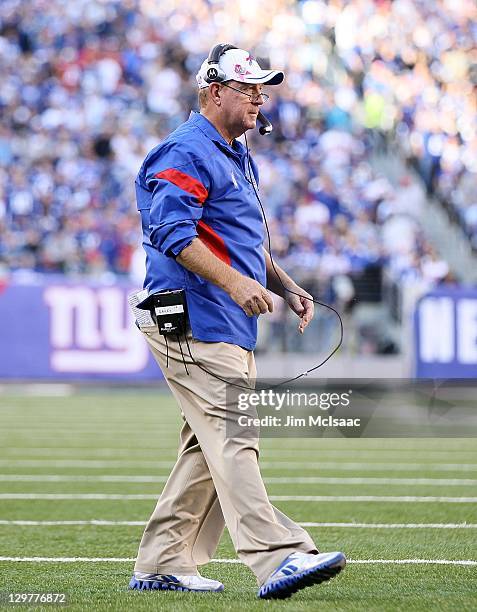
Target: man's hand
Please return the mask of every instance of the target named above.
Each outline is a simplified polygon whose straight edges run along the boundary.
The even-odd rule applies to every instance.
[[[301,319],[298,328],[299,332],[303,334],[305,329],[313,318],[314,314],[314,304],[312,300],[312,296],[306,291],[297,285],[295,285],[291,289],[294,293],[287,292],[286,290],[285,299],[289,306]]]
[[[213,283],[227,292],[230,296],[244,311],[250,317],[273,311],[273,301],[266,288],[255,280],[243,275],[237,270],[223,262],[204,245],[199,238],[195,238],[188,246],[183,249],[176,259],[183,267]]]
[[[286,301],[289,306],[301,319],[298,328],[301,335],[314,316],[314,308],[313,297],[306,291],[296,284],[288,274],[277,264],[272,261],[270,255],[264,247],[264,252],[267,274],[267,288],[281,297]]]
[[[230,296],[244,311],[249,317],[262,314],[273,311],[273,301],[269,293],[260,283],[253,279],[241,275],[236,278],[228,292]]]

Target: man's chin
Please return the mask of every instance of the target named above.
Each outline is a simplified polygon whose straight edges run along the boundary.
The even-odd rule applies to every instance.
[[[247,129],[253,129],[256,127],[257,121],[257,115],[252,114],[248,116],[246,120]]]
[[[257,116],[255,115],[248,115],[242,119],[241,130],[241,134],[245,133],[246,131],[255,129],[257,122]]]

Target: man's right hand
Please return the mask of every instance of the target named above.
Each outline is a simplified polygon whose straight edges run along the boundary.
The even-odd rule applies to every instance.
[[[273,301],[265,287],[255,280],[243,275],[237,270],[220,259],[213,253],[209,249],[199,238],[195,238],[191,243],[180,252],[176,259],[182,266],[225,290],[230,296],[244,311],[250,317],[273,311]]]
[[[266,289],[260,283],[253,279],[240,275],[240,277],[235,279],[228,293],[233,300],[240,306],[249,317],[266,313],[267,312],[273,312],[273,301],[271,296]]]

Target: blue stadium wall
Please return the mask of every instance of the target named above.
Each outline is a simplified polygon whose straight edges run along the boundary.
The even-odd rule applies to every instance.
[[[144,338],[136,327],[127,302],[127,295],[138,288],[125,284],[86,284],[55,279],[39,284],[25,283],[4,284],[0,291],[0,379],[115,380],[132,382],[162,379],[162,373],[151,356]]]

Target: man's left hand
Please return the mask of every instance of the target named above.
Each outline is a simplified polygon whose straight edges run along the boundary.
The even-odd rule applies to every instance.
[[[292,311],[296,313],[301,318],[298,328],[299,331],[302,335],[305,329],[311,321],[314,315],[314,304],[312,300],[312,296],[307,291],[296,285],[290,288],[293,292],[292,294],[287,290],[285,299]]]

